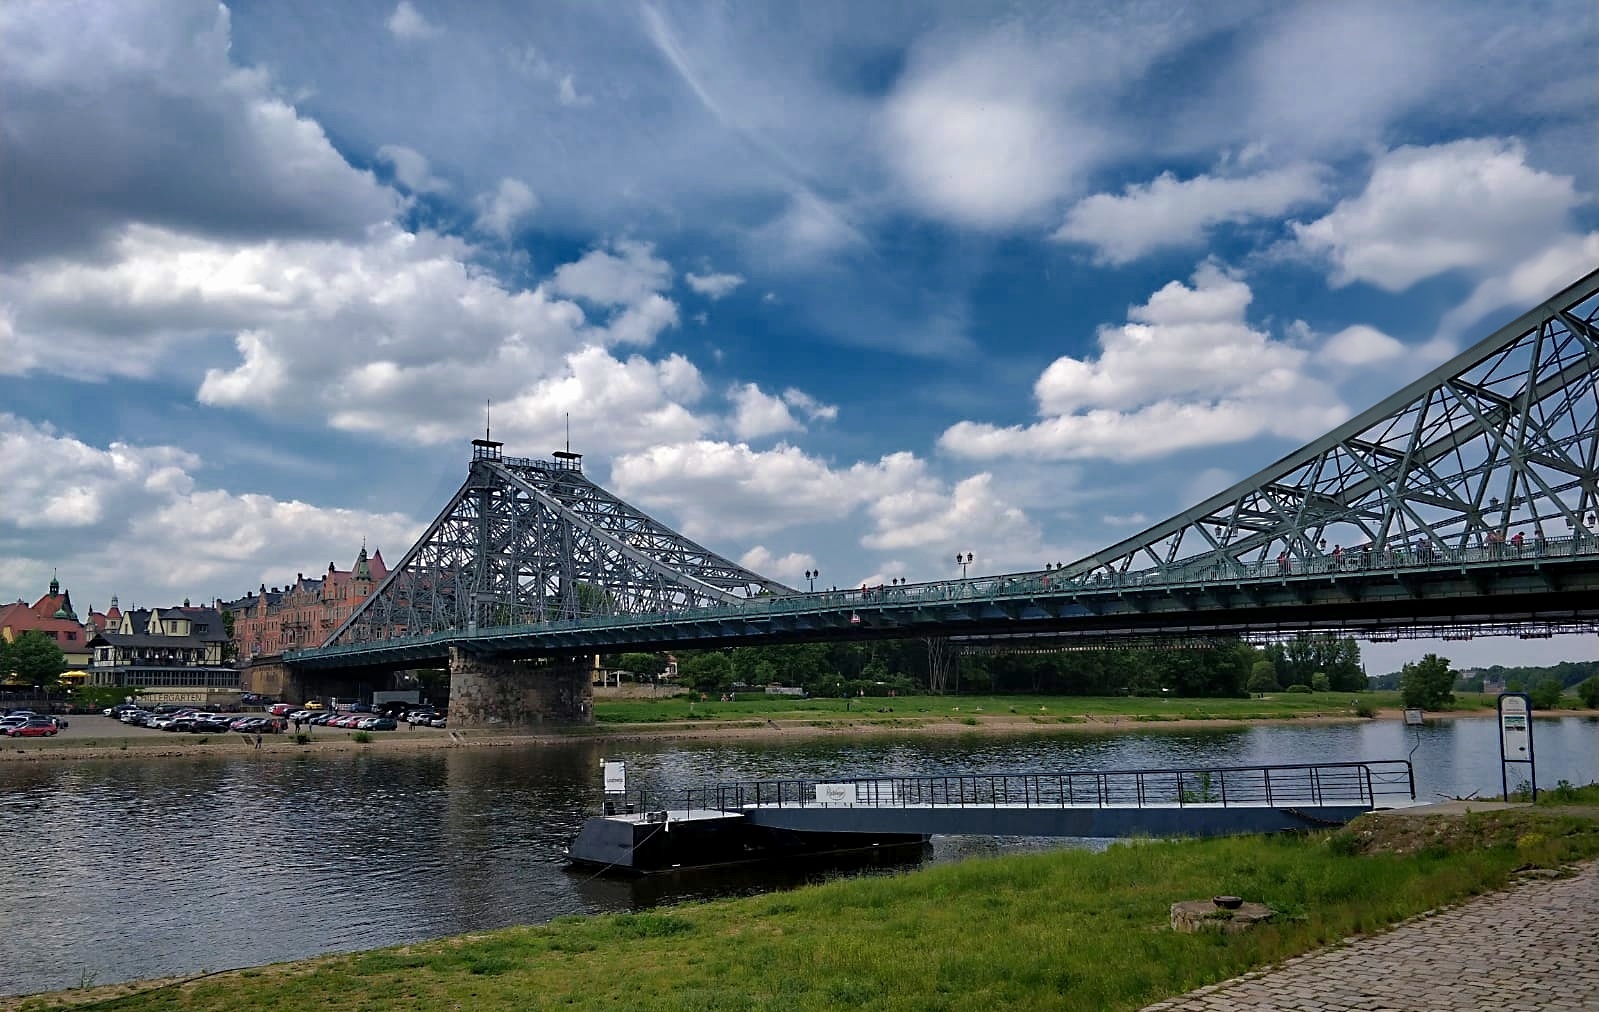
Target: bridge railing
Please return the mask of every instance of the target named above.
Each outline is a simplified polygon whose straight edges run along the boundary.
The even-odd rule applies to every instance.
[[[710,809],[732,811],[753,807],[981,807],[1057,808],[1070,807],[1282,807],[1352,803],[1372,807],[1415,800],[1414,770],[1408,760],[1168,769],[1091,770],[1017,773],[733,781],[669,792],[635,792],[626,799],[638,811]]]
[[[748,620],[764,615],[838,612],[843,609],[968,604],[1056,596],[1199,587],[1221,583],[1362,578],[1382,571],[1396,574],[1489,564],[1524,563],[1599,554],[1599,535],[1581,529],[1569,537],[1500,542],[1453,549],[1430,546],[1388,547],[1248,563],[1232,559],[1203,558],[1157,569],[1123,573],[1105,572],[1069,575],[1055,571],[894,586],[876,586],[752,598],[737,603],[658,614],[624,614],[514,626],[480,628],[471,634],[460,628],[285,654],[290,660],[307,653],[323,656],[360,652],[377,646],[400,647],[452,641],[464,637],[487,639],[569,630],[587,630],[677,622],[700,622],[724,617]]]

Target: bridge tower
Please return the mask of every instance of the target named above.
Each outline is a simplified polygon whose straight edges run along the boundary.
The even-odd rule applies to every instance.
[[[794,591],[738,565],[674,531],[590,481],[583,472],[581,454],[565,449],[545,460],[505,457],[502,444],[486,435],[475,440],[467,479],[416,544],[322,646],[335,648],[397,638],[447,634],[469,641],[479,632],[511,628],[556,629],[586,620],[644,614],[666,614]],[[510,662],[486,650],[451,647],[452,719],[465,724],[516,725],[589,720],[591,655],[574,654],[555,663]]]

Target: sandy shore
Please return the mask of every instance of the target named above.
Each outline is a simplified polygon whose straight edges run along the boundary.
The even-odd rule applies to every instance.
[[[1326,724],[1403,719],[1400,709],[1384,709],[1373,718],[1334,714],[1279,718],[1235,719],[1152,718],[1129,715],[1034,716],[1002,713],[972,717],[822,718],[773,721],[758,717],[740,720],[638,724],[605,724],[543,732],[449,731],[398,731],[373,734],[369,742],[355,742],[352,732],[318,731],[308,744],[295,743],[292,735],[265,736],[260,749],[242,735],[216,735],[205,739],[154,732],[134,736],[110,719],[94,716],[74,718],[69,733],[55,739],[8,739],[0,744],[0,763],[104,760],[187,759],[221,756],[257,756],[263,759],[319,754],[398,753],[552,745],[583,741],[606,743],[650,741],[789,740],[891,736],[946,738],[964,736],[1007,737],[1231,728],[1251,725]],[[1427,719],[1492,718],[1495,711],[1483,709],[1428,714]],[[1563,710],[1559,715],[1599,717],[1599,711]]]

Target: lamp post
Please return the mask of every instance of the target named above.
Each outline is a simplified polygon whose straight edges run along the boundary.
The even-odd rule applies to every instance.
[[[962,572],[962,580],[966,579],[967,573],[967,567],[974,561],[974,557],[972,553],[967,551],[964,556],[958,551],[955,558],[956,563],[961,566]]]
[[[814,580],[820,576],[819,569],[807,569],[804,574],[809,584],[809,591],[814,593]]]

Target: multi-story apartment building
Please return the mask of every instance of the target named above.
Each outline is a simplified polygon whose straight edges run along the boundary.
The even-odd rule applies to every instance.
[[[232,639],[241,660],[319,645],[358,607],[389,572],[379,550],[369,557],[364,544],[350,570],[338,570],[331,561],[324,576],[307,579],[303,573],[292,583],[280,588],[262,585],[259,591],[233,601],[216,603],[219,610],[232,616]]]

